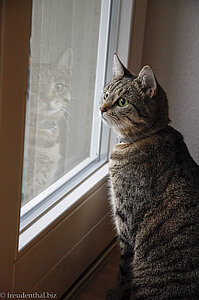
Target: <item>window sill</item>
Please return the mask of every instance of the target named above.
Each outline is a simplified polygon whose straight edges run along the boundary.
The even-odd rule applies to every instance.
[[[106,163],[92,175],[75,189],[47,212],[43,215],[25,230],[20,234],[19,239],[18,251],[22,250],[22,249],[43,231],[66,211],[70,212],[71,208],[74,208],[74,204],[78,205],[81,200],[86,196],[92,192],[92,190],[103,182],[108,174],[108,163]]]

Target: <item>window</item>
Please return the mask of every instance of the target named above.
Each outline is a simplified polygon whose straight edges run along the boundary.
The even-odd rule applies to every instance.
[[[22,206],[37,196],[66,174],[68,175],[62,181],[67,181],[71,170],[79,170],[96,159],[99,155],[99,151],[96,147],[99,137],[99,132],[94,132],[92,141],[92,122],[100,122],[93,113],[98,44],[101,0],[71,1],[34,0],[32,12],[32,28],[30,52],[29,77],[27,99],[26,138],[24,161],[24,174]]]
[[[112,2],[95,0],[73,1],[34,0],[32,10],[32,24],[30,46],[29,64],[28,87],[26,105],[26,120],[24,161],[22,191],[22,202],[20,231],[24,232],[34,220],[60,200],[60,195],[64,196],[68,193],[87,176],[106,162],[108,157],[108,147],[109,129],[102,125],[99,116],[99,107],[101,92],[105,82],[109,33],[109,16]],[[112,40],[112,47],[109,52],[113,53],[116,41]],[[115,32],[119,17],[117,12],[114,28]],[[27,243],[30,239],[30,234],[28,238],[22,239]],[[118,11],[119,1],[115,6]],[[22,245],[20,238],[19,249]]]
[[[131,28],[132,0],[84,0],[62,0],[54,1],[28,0],[12,1],[2,0],[0,4],[1,21],[0,25],[1,41],[0,50],[1,58],[0,81],[1,104],[0,109],[1,167],[1,219],[2,225],[0,229],[2,238],[0,263],[2,272],[6,275],[0,279],[0,286],[9,291],[50,291],[57,292],[62,295],[108,244],[114,235],[110,221],[107,198],[106,179],[108,172],[107,163],[112,142],[112,134],[101,122],[98,116],[100,97],[105,82],[110,80],[113,54],[117,50],[123,62],[127,64]],[[55,153],[61,154],[61,159],[56,161],[56,171],[53,167],[48,172],[47,180],[38,186],[37,178],[41,169],[39,165],[39,149],[44,148],[42,133],[49,132],[49,136],[57,130]],[[60,114],[56,100],[63,105],[63,114]],[[53,96],[53,100],[49,105],[47,96]],[[49,152],[50,150],[49,139],[46,139]],[[63,70],[65,76],[59,77]],[[25,153],[24,149],[24,131],[25,133]],[[50,118],[44,117],[46,112]]]

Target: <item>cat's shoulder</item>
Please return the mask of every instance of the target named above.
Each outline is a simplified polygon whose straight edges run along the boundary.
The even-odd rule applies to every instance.
[[[154,153],[155,148],[158,151],[159,148],[162,148],[162,145],[165,144],[171,148],[177,143],[183,143],[184,145],[184,140],[182,135],[176,130],[170,126],[167,126],[167,127],[152,135],[145,138],[143,138],[135,142],[129,143],[122,143],[116,144],[112,151],[111,158],[113,160],[127,160],[130,158],[131,160],[135,160],[140,159],[145,156],[150,156],[150,153]]]

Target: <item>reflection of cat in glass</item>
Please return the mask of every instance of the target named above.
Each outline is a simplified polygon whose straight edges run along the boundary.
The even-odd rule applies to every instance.
[[[27,202],[40,193],[55,181],[63,174],[60,174],[61,161],[63,149],[61,149],[61,129],[66,131],[66,122],[64,127],[63,119],[66,121],[68,106],[70,99],[70,88],[69,90],[72,62],[72,49],[67,49],[58,59],[55,63],[42,63],[38,64],[34,63],[30,63],[30,82],[28,102],[28,125],[26,137],[25,165],[24,188],[23,202]]]

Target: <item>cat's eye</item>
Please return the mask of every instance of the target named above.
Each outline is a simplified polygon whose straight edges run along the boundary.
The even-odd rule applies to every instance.
[[[64,85],[61,83],[57,83],[56,85],[55,83],[54,89],[56,93],[60,93],[64,91]]]
[[[107,99],[109,95],[108,92],[105,92],[104,95],[104,100],[106,100]]]
[[[117,105],[121,107],[126,107],[124,106],[128,105],[128,103],[129,103],[127,99],[121,98],[117,101]]]

